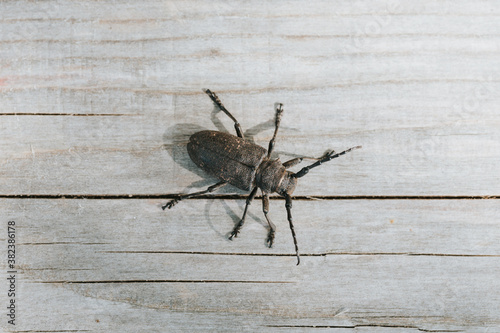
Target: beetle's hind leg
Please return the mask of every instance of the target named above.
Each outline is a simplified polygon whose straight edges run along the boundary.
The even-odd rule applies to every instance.
[[[237,133],[237,137],[244,138],[243,132],[241,126],[234,116],[226,109],[216,94],[212,92],[208,89],[206,89],[205,92],[219,108],[222,111],[234,122],[234,126]]]
[[[268,247],[271,248],[273,244],[276,227],[271,221],[268,215],[269,209],[269,194],[264,192],[263,191],[262,196],[263,211],[270,228],[266,242]]]
[[[233,237],[237,237],[238,234],[245,221],[246,216],[248,208],[255,196],[258,188],[256,187],[255,186],[250,194],[247,198],[245,207],[243,215],[241,219],[235,226],[229,237],[231,241]]]
[[[206,190],[188,194],[178,196],[178,197],[170,201],[162,207],[163,211],[166,208],[170,209],[171,208],[180,201],[189,198],[213,192],[226,185],[228,183],[225,181],[221,181],[207,188]]]

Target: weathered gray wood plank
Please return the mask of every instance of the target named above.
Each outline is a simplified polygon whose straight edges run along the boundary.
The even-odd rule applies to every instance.
[[[267,228],[260,201],[256,200],[250,208],[248,220],[239,238],[232,242],[226,239],[226,235],[239,220],[244,209],[244,200],[187,200],[166,211],[160,210],[164,200],[155,199],[147,200],[27,200],[4,199],[1,203],[9,209],[4,211],[4,216],[23,221],[21,233],[26,227],[26,235],[21,235],[23,243],[34,244],[71,243],[110,246],[113,250],[144,251],[165,251],[264,254],[290,254],[292,258],[285,260],[293,263],[293,245],[286,217],[283,200],[270,200],[270,217],[278,227],[275,246],[272,250],[265,247]],[[500,251],[498,221],[500,208],[496,200],[315,200],[295,202],[293,208],[294,221],[302,253],[314,255],[331,254],[361,254],[365,253],[451,255],[497,255]],[[131,242],[130,236],[137,236],[136,240]]]
[[[395,111],[393,120],[395,128],[387,128],[387,118],[381,119],[373,113],[362,112],[350,120],[341,115],[340,126],[331,111],[320,108],[311,111],[304,117],[305,109],[294,110],[292,105],[286,112],[276,149],[283,161],[297,155],[320,156],[328,149],[341,150],[361,143],[364,148],[316,169],[299,183],[296,195],[494,195],[500,193],[500,179],[497,171],[500,160],[500,135],[497,129],[500,124],[500,117],[496,114],[485,115],[475,123],[465,123],[455,126],[445,122],[452,112],[444,112],[440,115],[423,114],[411,124]],[[186,187],[202,180],[207,186],[211,181],[190,161],[185,147],[190,135],[200,129],[218,129],[210,121],[211,103],[206,96],[200,95],[200,108],[191,108],[188,104],[170,114],[153,113],[149,115],[114,117],[72,117],[8,116],[2,118],[2,194],[170,194],[186,191]],[[258,143],[265,147],[272,134],[273,109],[271,100],[250,125],[245,127]],[[225,118],[220,120],[226,124],[214,121],[220,129],[231,128]],[[367,129],[352,119],[360,119],[369,124]],[[234,103],[230,97],[228,107]]]
[[[420,257],[411,259],[401,258],[346,257],[334,258],[310,258],[308,265],[298,269],[289,264],[281,265],[272,258],[241,264],[240,258],[213,259],[209,258],[183,258],[172,257],[162,262],[164,269],[181,266],[190,271],[204,270],[219,266],[229,272],[237,270],[252,277],[254,268],[249,271],[249,264],[259,267],[258,271],[278,270],[284,281],[275,283],[257,282],[240,282],[232,280],[217,281],[205,280],[152,282],[148,281],[92,283],[25,283],[24,291],[35,296],[27,305],[27,314],[20,328],[35,329],[29,323],[37,323],[36,329],[86,329],[92,331],[133,331],[140,327],[147,327],[160,332],[164,327],[180,331],[199,330],[232,331],[236,327],[244,331],[269,330],[273,327],[298,327],[329,326],[343,328],[348,332],[364,329],[371,332],[377,328],[395,328],[397,332],[424,330],[474,332],[498,327],[497,298],[493,292],[497,286],[498,260],[489,259]],[[65,303],[65,310],[56,320],[53,309]],[[136,257],[129,260],[136,262],[147,258]],[[48,318],[42,322],[38,318]]]
[[[331,148],[340,149],[359,144],[364,144],[365,150],[312,173],[299,188],[300,195],[498,195],[500,184],[496,167],[500,161],[499,124],[498,42],[500,26],[494,0],[475,7],[464,1],[454,5],[414,4],[409,2],[357,4],[315,2],[309,9],[259,2],[246,5],[217,2],[209,4],[149,1],[139,6],[123,2],[76,3],[51,1],[41,3],[26,2],[3,2],[2,32],[0,39],[2,113],[54,114],[128,115],[124,117],[55,118],[51,117],[2,117],[2,159],[4,163],[3,194],[169,194],[178,192],[200,179],[177,165],[193,169],[182,146],[193,129],[214,127],[207,122],[211,104],[200,90],[204,87],[220,92],[224,101],[259,143],[265,144],[271,135],[272,105],[278,101],[285,103],[286,113],[278,147],[279,152],[318,155]],[[322,180],[333,176],[335,181],[321,188]]]

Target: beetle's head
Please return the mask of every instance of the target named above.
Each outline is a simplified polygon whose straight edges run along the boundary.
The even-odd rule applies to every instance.
[[[278,187],[277,192],[279,194],[283,196],[286,194],[291,195],[294,191],[297,184],[297,178],[292,175],[294,175],[291,171],[286,171],[284,176],[281,182]]]

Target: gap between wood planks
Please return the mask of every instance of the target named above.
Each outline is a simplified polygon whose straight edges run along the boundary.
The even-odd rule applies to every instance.
[[[435,329],[437,330],[420,328],[416,326],[410,325],[385,324],[377,324],[366,324],[344,325],[266,325],[266,327],[281,328],[294,328],[325,329],[329,328],[340,329],[342,328],[351,329],[372,327],[377,328],[401,328],[414,329],[421,332],[451,332],[449,333],[456,332],[463,332],[463,330],[449,330]]]
[[[42,281],[38,281],[34,283],[62,284],[102,284],[125,283],[248,283],[252,284],[257,283],[278,284],[296,283],[292,281],[266,281],[244,280],[184,280],[174,280],[170,279],[162,280],[148,280],[142,279],[144,280],[72,280]]]

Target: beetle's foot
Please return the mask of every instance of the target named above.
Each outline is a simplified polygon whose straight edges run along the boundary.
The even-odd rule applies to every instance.
[[[278,114],[282,114],[284,112],[283,108],[283,104],[282,103],[278,103],[276,110]]]
[[[177,204],[179,200],[177,199],[173,199],[163,206],[162,207],[163,210],[167,209],[166,208],[170,209],[174,206],[175,206],[176,202]]]
[[[244,221],[242,219],[234,228],[229,237],[229,240],[232,240],[234,236],[236,238],[239,233]]]
[[[240,231],[239,229],[241,228],[238,226],[234,228],[229,237],[229,240],[232,240],[234,236],[236,238]]]
[[[274,240],[275,231],[272,229],[271,229],[268,234],[268,236],[266,242],[268,247],[271,248],[272,248],[272,247]]]

